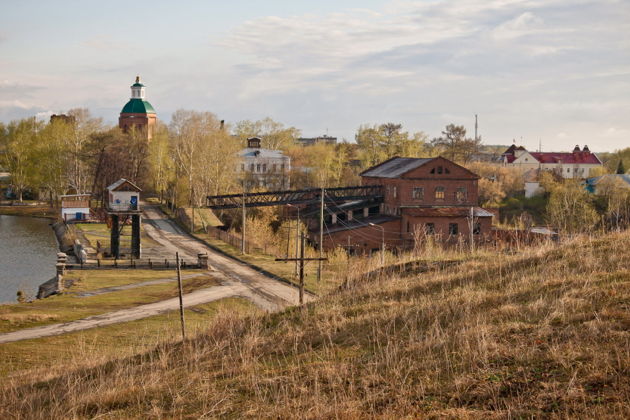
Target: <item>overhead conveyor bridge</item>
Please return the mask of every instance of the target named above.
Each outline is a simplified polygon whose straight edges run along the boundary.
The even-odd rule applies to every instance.
[[[291,190],[268,192],[248,193],[208,196],[206,203],[207,207],[211,209],[231,209],[243,207],[243,201],[246,207],[255,207],[272,206],[292,204],[293,205],[311,205],[321,202],[321,197],[322,189],[318,188],[313,189]],[[382,186],[374,185],[369,186],[358,186],[331,188],[325,188],[324,200],[327,205],[335,204],[334,205],[353,200],[365,200],[382,201],[383,197],[383,190]]]

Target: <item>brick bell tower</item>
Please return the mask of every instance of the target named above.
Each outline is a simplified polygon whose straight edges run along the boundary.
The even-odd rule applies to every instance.
[[[119,127],[126,133],[134,130],[138,133],[142,133],[149,140],[152,138],[157,119],[155,110],[149,102],[145,100],[145,86],[140,81],[140,77],[137,76],[133,85],[131,85],[131,97],[121,111],[119,119]]]

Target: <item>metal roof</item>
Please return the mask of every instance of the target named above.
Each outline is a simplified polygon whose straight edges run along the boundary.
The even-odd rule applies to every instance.
[[[147,101],[142,99],[134,98],[129,100],[120,113],[135,113],[154,114],[156,113],[154,109],[151,104]]]
[[[111,191],[115,191],[124,184],[126,183],[128,184],[138,192],[142,191],[139,187],[130,181],[126,180],[127,179],[122,178],[107,187],[107,190]]]
[[[391,178],[397,178],[406,173],[423,165],[428,162],[432,161],[435,158],[410,158],[394,157],[363,172],[359,175],[366,177]]]
[[[283,155],[282,151],[276,150],[267,149],[259,148],[245,148],[238,153],[242,157],[250,157],[273,158],[284,158],[288,159],[288,156]]]

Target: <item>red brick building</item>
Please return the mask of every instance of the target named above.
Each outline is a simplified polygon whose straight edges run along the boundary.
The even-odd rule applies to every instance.
[[[478,176],[465,168],[441,157],[424,159],[394,157],[361,173],[363,185],[382,185],[382,201],[376,205],[374,201],[356,201],[329,208],[324,235],[324,248],[329,249],[340,246],[349,247],[350,251],[363,252],[379,249],[384,238],[387,248],[412,248],[417,240],[424,240],[428,234],[445,242],[469,241],[471,236],[477,240],[489,236],[492,223],[492,213],[478,207]]]
[[[134,130],[144,136],[149,140],[152,138],[157,120],[156,112],[150,103],[145,100],[145,85],[140,82],[140,77],[137,76],[135,82],[131,87],[132,94],[130,99],[123,108],[120,114],[119,121],[119,126],[124,132],[128,132]]]

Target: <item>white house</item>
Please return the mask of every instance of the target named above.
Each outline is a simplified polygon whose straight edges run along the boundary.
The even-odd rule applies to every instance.
[[[61,202],[61,218],[65,221],[86,220],[90,218],[90,194],[70,194],[60,196]]]
[[[247,147],[239,153],[240,161],[237,165],[236,171],[244,180],[249,188],[259,187],[271,190],[278,190],[290,188],[290,180],[289,173],[291,169],[291,162],[290,158],[282,153],[282,151],[266,149],[260,147],[261,139],[258,137],[247,138]]]
[[[140,195],[141,189],[130,181],[125,179],[121,179],[107,187],[108,197],[108,208],[110,211],[121,212],[136,212],[140,210]]]
[[[594,168],[602,167],[603,165],[599,158],[585,146],[581,151],[577,145],[571,153],[561,152],[529,152],[524,147],[512,145],[502,154],[501,159],[502,163],[507,166],[516,167],[526,170],[534,169],[552,171],[565,178],[572,178],[583,179],[588,178]]]

